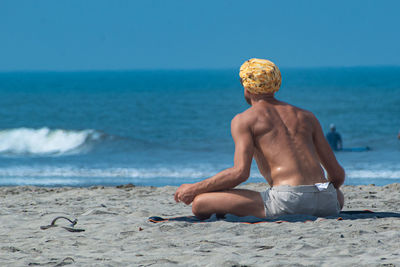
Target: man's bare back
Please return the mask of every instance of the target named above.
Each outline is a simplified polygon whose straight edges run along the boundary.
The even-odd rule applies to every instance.
[[[256,76],[251,72],[246,72],[251,79],[243,81],[245,99],[252,106],[242,113],[235,116],[231,124],[231,132],[235,145],[234,166],[222,171],[214,176],[198,183],[181,185],[176,192],[174,197],[177,202],[181,201],[188,205],[193,202],[192,209],[194,214],[201,218],[206,218],[215,213],[231,213],[240,216],[253,215],[259,217],[266,217],[271,208],[266,205],[266,197],[258,192],[233,188],[248,179],[252,160],[254,157],[261,173],[272,188],[282,188],[286,186],[298,190],[299,186],[309,192],[308,186],[317,193],[319,193],[314,184],[327,182],[327,179],[337,190],[330,188],[329,198],[335,193],[334,199],[343,207],[343,196],[339,189],[344,181],[344,171],[337,161],[322,131],[320,124],[314,115],[310,112],[280,101],[274,97],[274,93],[280,85],[277,81],[276,69],[270,70],[268,64],[274,64],[268,61],[255,59],[255,73],[262,71]],[[266,89],[275,88],[271,93]],[[323,167],[328,175],[326,180]],[[273,80],[268,80],[270,75]],[[261,93],[256,90],[261,88]],[[266,62],[267,67],[262,66]],[[282,212],[286,212],[284,207]]]
[[[324,172],[321,166],[316,148],[314,144],[316,129],[318,122],[312,113],[277,100],[274,98],[258,101],[250,108],[241,114],[242,119],[242,123],[248,123],[248,126],[253,136],[255,145],[254,156],[261,174],[262,174],[271,186],[288,185],[294,186],[301,185],[308,185],[319,183],[326,182]]]

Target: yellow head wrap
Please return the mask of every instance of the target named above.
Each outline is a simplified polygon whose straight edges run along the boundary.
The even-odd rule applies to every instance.
[[[281,83],[281,74],[277,66],[273,62],[263,59],[254,58],[244,62],[240,69],[239,75],[241,79],[243,85],[245,89],[251,93],[255,94],[270,93],[274,93],[278,91],[280,87]]]

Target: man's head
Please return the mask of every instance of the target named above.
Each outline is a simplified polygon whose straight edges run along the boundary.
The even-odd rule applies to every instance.
[[[330,130],[331,132],[335,132],[336,131],[336,127],[335,124],[331,123],[333,124],[330,124]]]
[[[281,74],[277,66],[272,62],[268,60],[262,59],[253,58],[244,62],[240,68],[240,72],[239,75],[243,86],[248,93],[255,95],[267,94],[272,95],[279,90],[281,83]]]

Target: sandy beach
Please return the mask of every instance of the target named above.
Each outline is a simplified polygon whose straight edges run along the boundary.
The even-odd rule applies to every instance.
[[[7,266],[144,266],[334,266],[400,266],[400,218],[375,218],[351,220],[319,219],[313,222],[244,224],[221,221],[206,223],[168,222],[156,223],[147,222],[149,216],[170,217],[174,216],[191,215],[191,207],[174,203],[173,197],[176,187],[138,187],[127,185],[116,187],[60,188],[51,188],[24,186],[16,187],[0,187],[0,196],[1,205],[0,214],[0,266]],[[400,183],[383,186],[344,186],[343,190],[346,196],[345,210],[364,210],[395,212],[400,212]],[[82,232],[70,232],[59,226],[68,226],[68,221],[59,219],[56,226],[42,231],[39,226],[48,225],[56,216],[65,216],[79,221],[74,228],[86,230]],[[240,187],[261,191],[265,189],[266,184],[248,184]]]

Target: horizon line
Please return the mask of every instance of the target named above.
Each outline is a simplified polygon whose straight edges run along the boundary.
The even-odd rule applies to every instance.
[[[97,69],[66,69],[62,70],[46,69],[26,69],[4,70],[0,69],[0,73],[23,73],[46,72],[62,73],[71,72],[123,72],[146,71],[211,71],[218,71],[239,70],[240,66],[236,67],[216,68],[211,67],[207,68],[140,68],[132,68],[110,69],[101,68]],[[400,68],[400,65],[354,65],[352,66],[320,66],[298,67],[278,67],[282,70],[288,70],[323,69],[342,69],[365,68]]]

